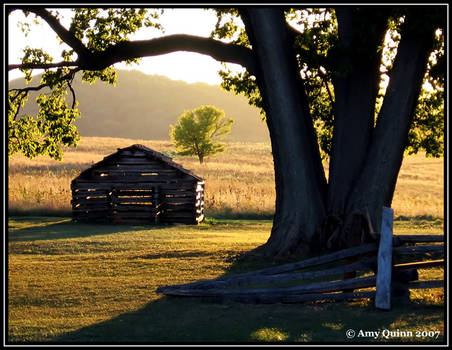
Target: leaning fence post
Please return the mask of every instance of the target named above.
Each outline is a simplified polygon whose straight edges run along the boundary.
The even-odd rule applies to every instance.
[[[378,254],[378,266],[376,284],[376,289],[375,306],[380,309],[387,310],[391,309],[391,296],[392,252],[393,230],[393,209],[383,206],[381,230]]]

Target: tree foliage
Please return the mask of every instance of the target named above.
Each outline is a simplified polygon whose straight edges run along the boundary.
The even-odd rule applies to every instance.
[[[76,93],[71,86],[76,72],[82,71],[82,81],[92,84],[98,79],[112,85],[116,84],[116,72],[113,67],[102,67],[98,70],[82,69],[84,59],[95,52],[101,52],[119,43],[128,41],[130,35],[143,27],[162,28],[156,21],[161,11],[152,11],[142,8],[135,9],[121,8],[77,8],[72,11],[72,18],[68,31],[60,23],[62,16],[61,10],[47,10],[39,8],[22,8],[28,21],[20,24],[25,35],[43,18],[59,35],[60,43],[66,42],[72,49],[61,51],[61,62],[55,62],[53,57],[41,49],[26,47],[23,52],[21,63],[18,68],[24,73],[27,86],[22,89],[13,89],[8,92],[8,152],[9,156],[19,152],[28,157],[34,157],[38,155],[46,155],[58,160],[62,159],[63,147],[77,146],[80,138],[74,122],[81,115],[77,107]],[[40,111],[34,116],[21,114],[21,109],[28,100],[30,91],[44,91],[35,99]],[[44,72],[38,85],[31,85],[34,68],[43,68]],[[129,63],[137,63],[139,59],[133,58],[125,61]]]
[[[190,111],[186,111],[180,116],[177,125],[170,125],[170,136],[177,150],[179,155],[194,155],[198,157],[201,164],[207,156],[211,156],[224,151],[225,147],[224,144],[218,141],[224,138],[231,131],[231,127],[234,119],[225,117],[225,112],[211,105],[201,106]]]
[[[60,41],[72,44],[71,49],[61,51],[61,64],[55,64],[53,58],[41,49],[25,47],[20,69],[24,72],[27,82],[31,81],[32,67],[44,67],[45,71],[40,85],[9,93],[9,126],[14,143],[9,148],[9,155],[19,152],[32,156],[42,153],[57,158],[61,156],[62,146],[76,145],[79,137],[74,129],[65,139],[51,136],[55,129],[34,126],[37,122],[36,118],[19,115],[20,108],[27,100],[29,90],[40,90],[46,87],[53,89],[57,83],[63,81],[52,93],[54,100],[58,94],[61,101],[68,100],[62,96],[69,94],[73,97],[72,107],[60,105],[63,109],[74,109],[74,117],[65,121],[71,123],[80,115],[76,109],[75,92],[70,88],[75,71],[82,70],[83,81],[93,83],[98,79],[109,84],[116,84],[116,72],[110,65],[98,70],[82,69],[84,60],[92,53],[105,51],[129,40],[129,36],[143,27],[163,29],[157,21],[162,10],[150,11],[144,8],[75,8],[66,38],[72,36],[70,40],[60,36]],[[300,71],[323,158],[327,158],[331,151],[335,102],[332,78],[347,71],[347,66],[337,66],[337,57],[344,53],[337,41],[337,21],[334,8],[309,8],[299,9],[291,8],[286,10],[286,16],[293,38]],[[417,107],[413,125],[406,148],[409,154],[423,150],[430,156],[443,156],[444,143],[441,128],[444,118],[444,71],[445,63],[443,31],[438,30],[435,46],[430,59],[423,90]],[[215,9],[218,21],[210,37],[239,46],[252,48],[237,8]],[[264,120],[265,113],[254,75],[248,70],[236,74],[226,67],[219,73],[223,79],[222,86],[226,90],[245,95],[251,104],[259,108]],[[389,17],[387,38],[380,49],[383,53],[381,81],[386,78],[385,74],[389,72],[394,58],[406,9],[396,8]],[[62,16],[61,11],[23,8],[30,21],[21,25],[25,34],[40,17],[57,29]],[[366,36],[358,38],[360,50],[353,53],[356,61],[372,53],[373,47],[366,47]],[[373,8],[363,8],[360,26],[372,26],[366,19]],[[36,136],[31,143],[17,136],[26,130]],[[376,108],[377,113],[386,89],[382,87]],[[72,62],[79,62],[75,68],[61,67]],[[124,59],[128,63],[138,63],[138,58]],[[45,116],[44,109],[41,117]]]
[[[361,11],[361,19],[358,24],[367,30],[362,30],[363,36],[355,39],[353,61],[346,65],[337,65],[338,59],[346,50],[338,44],[337,20],[334,8],[319,8],[287,9],[286,18],[289,23],[302,79],[323,159],[328,159],[331,152],[335,106],[334,90],[332,81],[335,76],[345,74],[350,70],[352,65],[381,51],[383,55],[380,70],[380,90],[376,108],[376,115],[378,114],[388,81],[387,75],[390,71],[397,51],[403,19],[409,10],[404,8],[395,8],[388,18],[388,28],[384,43],[376,50],[370,45],[365,33],[373,24],[369,20],[369,16],[378,15],[379,9],[364,7]],[[435,38],[435,45],[430,57],[427,72],[424,79],[423,88],[415,114],[413,125],[406,148],[408,155],[424,150],[427,156],[438,157],[444,154],[443,126],[444,122],[444,81],[445,63],[443,30],[439,29]],[[250,104],[260,108],[264,119],[265,115],[259,90],[253,76],[247,72],[234,72],[226,68],[219,73],[223,79],[221,86],[225,89],[247,97]],[[217,9],[218,23],[211,36],[217,39],[238,38],[232,41],[237,45],[250,46],[249,41],[242,27],[236,24],[239,19],[239,13],[234,9]],[[440,22],[442,18],[435,18],[436,22]]]
[[[39,107],[39,112],[35,117],[28,115],[23,115],[19,118],[17,118],[20,106],[27,102],[29,91],[9,91],[8,98],[9,105],[8,114],[8,154],[11,155],[17,152],[21,152],[26,156],[31,158],[40,155],[48,155],[55,159],[62,159],[62,154],[61,145],[72,146],[76,145],[79,139],[79,135],[73,123],[80,114],[77,108],[75,99],[70,107],[68,105],[66,99],[67,90],[71,90],[70,83],[66,80],[58,80],[51,81],[51,77],[57,75],[49,72],[42,80],[47,79],[47,83],[53,88],[49,94],[39,94],[36,100]]]

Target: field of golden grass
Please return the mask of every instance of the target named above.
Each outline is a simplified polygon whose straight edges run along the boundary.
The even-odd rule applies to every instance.
[[[8,203],[10,216],[8,222],[8,341],[14,343],[40,342],[73,343],[238,342],[351,342],[345,336],[347,329],[419,331],[438,332],[439,338],[398,338],[388,340],[396,342],[441,342],[444,338],[444,289],[413,290],[409,300],[397,301],[390,311],[382,313],[368,300],[356,302],[289,305],[282,304],[272,305],[210,304],[198,300],[161,297],[154,292],[158,286],[212,278],[225,274],[251,271],[275,263],[268,260],[246,262],[235,258],[266,242],[272,226],[271,220],[230,220],[234,218],[271,218],[275,199],[272,156],[269,143],[228,143],[226,152],[199,164],[196,158],[174,157],[175,161],[206,180],[205,207],[208,220],[200,225],[151,227],[75,224],[70,220],[71,180],[83,170],[120,148],[139,143],[161,152],[174,152],[171,142],[85,137],[78,148],[66,150],[61,163],[42,156],[32,160],[16,155],[8,161]],[[398,234],[439,234],[443,233],[444,193],[444,159],[430,159],[417,155],[406,158],[401,170],[393,204],[396,217],[427,217],[416,220],[399,220],[394,223],[394,232]],[[440,279],[445,275],[442,268],[421,270],[421,279]],[[21,212],[43,215],[39,216],[13,216]],[[389,341],[384,339],[368,340],[374,342]],[[432,216],[440,220],[427,220]]]
[[[204,164],[200,164],[196,158],[176,156],[173,160],[206,180],[205,207],[207,216],[228,217],[271,217],[274,210],[275,193],[272,157],[270,143],[256,143],[230,142],[224,153],[207,159]],[[71,198],[70,183],[80,172],[120,148],[127,147],[137,142],[160,152],[176,151],[170,141],[153,141],[98,137],[83,137],[79,147],[65,150],[63,161],[56,161],[46,157],[38,157],[32,160],[17,154],[8,160],[8,206],[11,213],[29,212],[54,214],[60,212],[67,215],[71,209],[70,202]],[[432,159],[421,154],[406,157],[401,169],[392,206],[396,217],[416,217],[423,216],[443,218],[444,214],[444,158]]]

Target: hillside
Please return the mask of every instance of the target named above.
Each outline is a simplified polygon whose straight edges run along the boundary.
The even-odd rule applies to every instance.
[[[92,85],[82,83],[78,76],[73,85],[76,92],[82,116],[76,123],[82,136],[97,136],[155,140],[168,140],[169,124],[174,124],[178,118],[185,110],[195,108],[201,105],[213,105],[225,111],[227,116],[234,118],[235,122],[228,138],[232,141],[247,141],[260,142],[269,140],[268,131],[265,124],[261,119],[258,109],[249,105],[245,97],[224,91],[218,86],[201,83],[190,84],[182,81],[175,81],[163,76],[147,75],[138,71],[119,70],[118,75],[118,83],[116,87],[99,82]],[[10,82],[10,87],[18,87],[23,86],[23,80],[17,79]],[[30,106],[24,111],[31,113],[37,109]],[[34,78],[32,84],[37,84],[38,79]]]

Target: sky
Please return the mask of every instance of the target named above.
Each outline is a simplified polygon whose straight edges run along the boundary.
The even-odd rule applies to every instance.
[[[115,64],[116,69],[136,69],[148,74],[156,74],[166,76],[174,80],[181,80],[189,83],[202,82],[214,85],[219,85],[222,81],[217,72],[224,67],[220,63],[209,56],[195,53],[178,51],[170,54],[142,58],[139,65],[134,64],[127,66],[123,63]],[[166,9],[160,20],[165,32],[163,33],[155,29],[148,28],[142,29],[129,39],[133,40],[142,40],[164,35],[179,34],[187,34],[208,37],[214,28],[217,19],[213,11],[194,8]],[[43,20],[40,25],[35,25],[27,37],[20,30],[18,23],[25,20],[24,14],[20,11],[15,11],[9,16],[8,31],[8,63],[19,63],[23,48],[28,46],[35,48],[42,48],[52,56],[56,62],[61,60],[60,53],[63,47],[68,48],[65,44],[59,45],[56,35]],[[18,69],[9,72],[8,79],[12,80],[24,76]],[[233,64],[226,64],[231,69],[237,71],[244,71],[241,66]],[[386,87],[390,79],[384,74],[382,83],[382,87]],[[67,17],[62,23],[66,28],[70,25]],[[35,75],[43,72],[35,70]]]
[[[182,80],[189,83],[200,82],[211,84],[221,84],[221,79],[217,72],[223,67],[219,62],[206,55],[186,52],[176,52],[171,54],[142,58],[140,65],[127,66],[123,64],[116,64],[115,67],[119,69],[136,69],[148,74],[164,75],[174,80]],[[216,24],[216,17],[212,11],[207,11],[200,9],[193,8],[189,9],[166,9],[159,22],[166,28],[163,34],[154,29],[147,29],[141,31],[130,39],[134,40],[147,39],[163,35],[180,34],[187,34],[208,37]],[[64,46],[60,46],[55,34],[44,21],[39,25],[35,25],[26,38],[18,26],[19,22],[25,19],[21,11],[15,11],[10,16],[8,26],[8,60],[10,64],[19,63],[23,48],[28,46],[35,48],[42,48],[49,52],[56,62],[61,61],[59,53]],[[24,76],[19,70],[9,71],[9,81]],[[239,65],[227,64],[230,68],[241,70]]]

